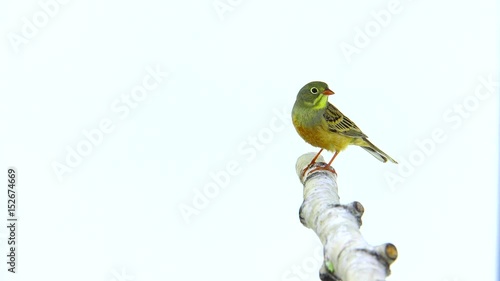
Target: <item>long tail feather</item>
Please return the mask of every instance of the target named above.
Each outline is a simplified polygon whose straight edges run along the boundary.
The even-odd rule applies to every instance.
[[[365,138],[363,140],[366,142],[367,146],[360,146],[380,161],[386,163],[388,160],[396,164],[398,164],[398,162],[396,161],[387,154],[381,150]]]

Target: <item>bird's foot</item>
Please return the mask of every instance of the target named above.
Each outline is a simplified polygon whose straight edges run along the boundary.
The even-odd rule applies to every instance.
[[[336,174],[336,172],[334,168],[330,166],[319,166],[321,167],[317,167],[309,172],[309,174],[311,174],[319,170],[324,170],[329,171],[335,174]]]
[[[302,170],[301,177],[302,178],[305,176],[306,172],[309,168],[311,168],[314,163],[310,163],[309,165]]]
[[[313,166],[323,150],[323,148],[321,148],[320,151],[319,151],[308,165],[308,166],[303,169],[301,174],[301,178],[303,178],[307,170]]]
[[[314,161],[317,159],[313,159],[313,161],[314,162],[309,163],[309,165],[306,165],[308,166],[303,169],[305,170],[302,170],[302,179],[306,174],[307,170],[308,170],[315,164],[317,163],[315,162]]]

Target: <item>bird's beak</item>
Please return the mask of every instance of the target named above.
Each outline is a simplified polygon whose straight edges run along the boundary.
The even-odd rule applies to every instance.
[[[327,88],[326,88],[323,93],[323,95],[333,95],[334,93],[334,92]]]

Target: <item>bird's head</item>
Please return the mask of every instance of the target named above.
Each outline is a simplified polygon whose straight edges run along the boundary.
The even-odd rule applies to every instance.
[[[302,87],[297,96],[296,102],[308,107],[319,109],[326,107],[328,102],[328,96],[335,93],[329,89],[327,84],[323,82],[319,81],[314,81],[309,83]]]

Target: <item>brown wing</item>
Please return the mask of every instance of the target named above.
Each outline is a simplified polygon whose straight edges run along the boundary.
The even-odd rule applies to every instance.
[[[332,104],[328,103],[327,109],[323,115],[328,125],[328,129],[332,132],[340,134],[345,136],[357,138],[367,138],[367,136],[358,128],[356,124],[343,114],[334,106]]]

